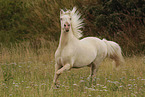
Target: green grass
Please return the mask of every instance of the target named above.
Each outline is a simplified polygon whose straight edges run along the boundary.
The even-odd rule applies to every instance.
[[[104,61],[100,67],[98,73],[97,71],[96,79],[93,83],[93,86],[87,79],[88,75],[89,77],[90,69],[87,67],[79,69],[73,69],[62,74],[59,79],[60,87],[59,89],[55,89],[52,91],[50,91],[51,86],[54,74],[54,53],[56,49],[58,43],[54,42],[51,42],[43,41],[40,47],[36,49],[27,42],[19,44],[12,44],[10,48],[4,47],[2,44],[0,47],[1,51],[0,52],[1,57],[0,58],[0,97],[80,97],[127,97],[125,96],[132,97],[143,97],[145,94],[145,57],[144,55],[129,57],[125,57],[125,59],[126,63],[118,68],[117,69],[113,68],[115,67],[111,60],[109,59],[104,60]]]

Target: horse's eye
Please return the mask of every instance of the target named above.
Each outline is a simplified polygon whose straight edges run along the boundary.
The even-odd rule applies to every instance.
[[[59,19],[62,20],[62,18]]]

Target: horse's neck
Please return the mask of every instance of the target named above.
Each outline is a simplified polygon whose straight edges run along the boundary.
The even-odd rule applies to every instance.
[[[66,46],[68,46],[66,45],[72,42],[77,41],[79,40],[73,35],[71,28],[69,32],[63,32],[63,30],[61,30],[61,34],[59,44],[59,48],[62,49]]]

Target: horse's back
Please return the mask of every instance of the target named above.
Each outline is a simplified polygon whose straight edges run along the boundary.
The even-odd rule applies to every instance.
[[[87,38],[83,38],[83,39],[79,41],[83,42],[87,42],[92,45],[99,50],[100,50],[101,47],[103,50],[103,47],[105,51],[107,48],[106,43],[102,40],[96,37],[85,37]]]
[[[96,60],[100,60],[104,59],[107,55],[107,47],[106,43],[102,40],[96,37],[87,37],[81,40],[83,42],[87,42],[92,45],[93,45],[96,50],[97,53]]]

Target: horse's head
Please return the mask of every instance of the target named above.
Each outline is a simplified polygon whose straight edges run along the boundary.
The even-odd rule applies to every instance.
[[[60,15],[61,27],[65,32],[69,32],[71,25],[71,15],[70,17],[71,12],[69,11],[64,12],[62,9],[60,12]]]

